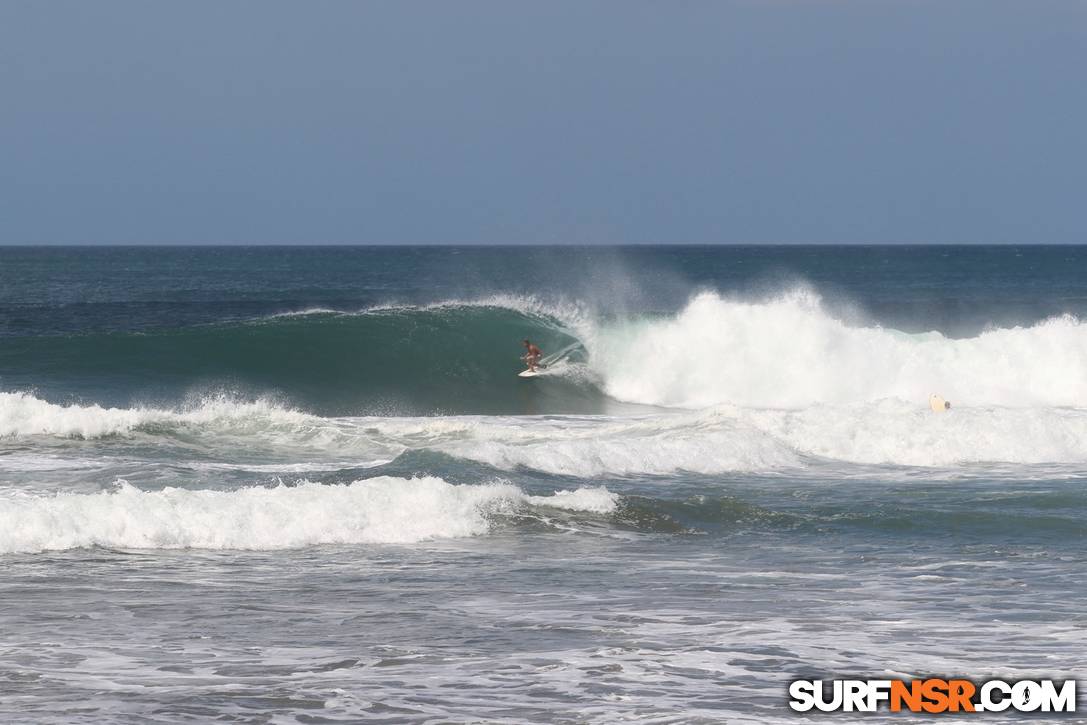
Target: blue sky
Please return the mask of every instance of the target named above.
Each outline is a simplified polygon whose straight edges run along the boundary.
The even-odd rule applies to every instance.
[[[1087,242],[1087,3],[1077,0],[758,0],[703,2],[428,2],[227,0],[212,2],[0,0],[0,243],[213,243],[1044,242]]]

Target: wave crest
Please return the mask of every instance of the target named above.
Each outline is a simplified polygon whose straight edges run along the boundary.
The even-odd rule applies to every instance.
[[[682,471],[705,474],[786,470],[812,466],[816,461],[934,467],[997,463],[1024,464],[1078,464],[1087,462],[1087,411],[1068,408],[1022,408],[958,406],[938,416],[921,403],[895,399],[835,406],[817,405],[797,410],[748,408],[726,405],[690,412],[668,412],[636,417],[580,416],[515,417],[483,416],[405,417],[318,417],[262,400],[245,402],[217,396],[185,410],[125,409],[55,405],[25,394],[0,394],[0,429],[5,435],[98,438],[147,436],[160,445],[173,445],[181,460],[198,459],[193,465],[273,472],[369,467],[385,464],[410,451],[431,451],[509,471],[525,468],[551,474],[585,478],[607,475],[665,475]],[[234,460],[238,449],[245,450],[248,463],[212,464],[206,458]]]
[[[725,403],[752,408],[802,408],[819,404],[845,404],[895,398],[924,402],[933,390],[954,402],[974,406],[1087,406],[1087,326],[1071,316],[1049,319],[1027,328],[993,329],[969,339],[949,339],[940,333],[910,334],[880,327],[854,327],[826,312],[818,295],[802,289],[765,302],[746,302],[727,299],[709,291],[695,296],[679,314],[659,319],[640,319],[598,327],[586,342],[591,364],[603,379],[604,392],[620,400],[651,405],[697,409]]]
[[[678,313],[621,317],[592,315],[578,302],[549,304],[530,297],[500,296],[419,306],[388,305],[355,312],[313,309],[258,320],[143,334],[12,339],[0,353],[0,367],[27,371],[25,385],[71,392],[78,381],[95,381],[90,396],[101,388],[129,392],[130,398],[180,396],[194,387],[237,389],[251,396],[273,394],[325,415],[602,413],[622,410],[620,403],[691,409],[727,404],[750,408],[800,408],[896,399],[924,401],[934,390],[957,405],[1019,407],[1087,407],[1087,326],[1071,315],[1049,319],[1029,327],[995,328],[970,338],[954,339],[937,332],[911,334],[877,326],[851,324],[827,310],[817,292],[801,289],[759,301],[732,300],[713,292],[696,293]],[[518,378],[521,338],[536,339],[547,353],[569,351],[546,375],[530,382]],[[8,374],[5,382],[19,384],[19,375]],[[119,413],[115,424],[128,425]]]
[[[185,410],[177,411],[147,407],[125,408],[104,407],[99,405],[57,404],[40,399],[30,394],[20,393],[0,393],[0,437],[45,436],[90,439],[129,434],[135,431],[163,426],[193,425],[198,426],[239,426],[248,422],[263,430],[275,425],[296,427],[318,419],[304,413],[283,407],[269,400],[239,401],[228,395],[206,396]]]
[[[97,546],[117,548],[162,549],[187,548],[269,550],[331,544],[410,543],[433,539],[477,536],[489,532],[495,515],[514,515],[526,507],[543,507],[606,514],[616,509],[619,498],[602,488],[559,492],[546,496],[529,496],[511,484],[452,485],[437,477],[413,478],[377,477],[343,485],[326,485],[305,481],[295,486],[253,487],[228,491],[167,488],[159,491],[144,491],[121,481],[114,491],[91,494],[61,494],[51,497],[16,494],[0,499],[0,553],[60,550]]]

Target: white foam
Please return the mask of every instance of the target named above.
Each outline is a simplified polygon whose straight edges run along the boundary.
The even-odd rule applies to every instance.
[[[294,310],[275,313],[269,316],[271,319],[282,318],[300,317],[313,316],[331,316],[344,314],[343,312],[331,308],[317,307],[312,307],[299,310]]]
[[[853,326],[829,313],[816,291],[798,287],[773,298],[754,301],[727,298],[713,292],[696,293],[679,313],[654,319],[643,317],[615,320],[595,318],[584,304],[569,300],[548,301],[524,295],[496,295],[475,299],[454,299],[423,305],[379,305],[349,314],[363,315],[464,308],[501,308],[528,315],[578,338],[587,350],[593,380],[600,380],[607,395],[626,402],[692,409],[728,404],[752,408],[801,408],[819,404],[870,402],[886,399],[924,400],[934,389],[956,404],[1016,407],[1047,406],[1087,407],[1087,325],[1067,314],[1028,327],[996,328],[971,338],[953,340],[936,331],[912,335],[879,326]],[[568,365],[549,374],[585,376],[583,365]],[[283,314],[328,314],[331,310],[315,309]]]
[[[1026,328],[993,329],[970,339],[950,339],[937,332],[913,335],[877,327],[853,327],[827,313],[816,294],[800,290],[761,303],[730,300],[713,293],[697,294],[680,313],[653,320],[591,323],[576,305],[568,310],[525,297],[495,297],[473,302],[449,301],[431,307],[480,306],[504,307],[580,325],[592,370],[609,394],[626,401],[678,408],[677,412],[634,418],[557,416],[547,417],[321,418],[265,401],[240,401],[225,397],[207,398],[175,410],[146,407],[124,409],[50,403],[25,393],[0,393],[0,436],[101,437],[161,433],[197,445],[214,459],[208,465],[239,465],[227,451],[246,450],[242,468],[258,471],[313,471],[340,460],[376,466],[409,450],[430,449],[508,470],[524,467],[555,474],[579,476],[768,471],[807,465],[813,457],[851,463],[949,467],[971,463],[1087,464],[1087,325],[1067,315]],[[954,403],[951,412],[936,416],[927,409],[927,398],[935,390]],[[559,364],[552,374],[583,374],[585,366]]]
[[[609,492],[604,486],[595,488],[581,488],[574,490],[564,490],[556,491],[552,496],[529,496],[526,500],[535,505],[574,511],[581,511],[604,514],[614,511],[618,507],[619,495]]]
[[[725,403],[751,408],[802,408],[814,405],[870,402],[888,398],[923,401],[935,390],[954,403],[975,406],[1087,406],[1087,325],[1070,316],[1049,319],[1028,328],[993,329],[970,339],[950,339],[935,331],[917,336],[878,327],[853,327],[827,313],[816,293],[799,289],[763,303],[731,300],[710,292],[697,294],[680,313],[666,318],[599,325],[584,339],[592,367],[598,372],[609,395],[627,402],[696,409]]]
[[[65,406],[52,404],[25,393],[0,393],[0,436],[16,436],[39,435],[82,437],[90,438],[130,431],[136,425],[144,418],[141,411],[128,409],[104,408],[97,405],[85,406],[71,405]]]
[[[998,463],[1023,464],[1087,464],[1087,410],[958,407],[937,416],[924,405],[892,399],[844,406],[814,406],[798,411],[721,406],[697,412],[671,413],[635,418],[584,417],[512,418],[484,417],[371,419],[364,423],[380,438],[408,448],[427,448],[508,470],[524,467],[554,474],[587,477],[606,475],[668,474],[680,471],[706,473],[778,471],[812,464],[814,458],[847,463],[936,467]]]
[[[129,433],[138,428],[166,424],[191,424],[195,425],[226,424],[239,428],[250,425],[265,429],[276,424],[297,428],[308,423],[315,423],[321,419],[264,400],[238,401],[225,396],[207,397],[180,411],[140,407],[128,409],[102,407],[96,404],[83,406],[76,404],[63,405],[47,402],[27,393],[0,392],[0,437],[41,435],[58,437],[95,438]]]
[[[1077,464],[1087,462],[1087,411],[1043,408],[1026,409],[985,407],[981,408],[959,407],[937,416],[924,407],[903,400],[886,400],[875,403],[844,406],[817,406],[800,411],[723,409],[716,413],[741,421],[752,430],[775,439],[803,454],[848,463],[943,467],[982,463],[1041,464]]]
[[[432,441],[429,447],[460,457],[478,461],[506,470],[525,467],[553,474],[586,477],[605,475],[663,475],[681,471],[701,473],[772,470],[800,466],[800,461],[794,450],[767,435],[748,435],[734,422],[720,419],[711,426],[702,425],[695,415],[663,415],[646,418],[622,419],[599,418],[542,420],[529,425],[516,421],[478,421],[468,437],[456,436]]]
[[[730,405],[636,417],[578,416],[516,417],[470,416],[398,418],[323,418],[280,407],[268,401],[238,402],[218,397],[181,411],[55,405],[24,394],[0,394],[0,431],[9,436],[42,435],[88,438],[121,435],[163,435],[214,457],[190,463],[200,470],[241,470],[276,473],[292,473],[383,465],[409,450],[433,450],[507,470],[525,467],[548,473],[588,478],[603,475],[664,475],[680,471],[706,473],[775,471],[808,465],[812,457],[848,463],[920,466],[953,466],[978,463],[1041,464],[1087,464],[1087,410],[1043,407],[1026,408],[957,406],[937,416],[922,402],[893,399],[843,405],[813,405],[799,410],[746,408]],[[68,459],[52,455],[43,461],[12,459],[7,467],[54,469]],[[247,460],[236,460],[236,451],[245,450]]]
[[[123,482],[114,491],[91,494],[28,495],[24,492],[7,492],[0,500],[0,552],[33,552],[97,546],[121,548],[162,549],[189,548],[266,550],[328,544],[409,543],[432,539],[476,536],[489,532],[493,516],[514,513],[527,504],[606,514],[617,506],[617,497],[602,489],[561,492],[548,496],[529,496],[511,484],[453,485],[434,477],[409,479],[379,476],[345,485],[324,485],[307,481],[294,486],[254,487],[228,491],[169,489],[145,492]]]

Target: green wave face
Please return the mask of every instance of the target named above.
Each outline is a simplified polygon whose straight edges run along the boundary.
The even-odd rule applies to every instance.
[[[475,306],[445,306],[432,308],[398,308],[355,313],[316,313],[276,317],[257,321],[182,328],[145,334],[100,334],[60,337],[8,338],[0,354],[0,381],[6,389],[24,387],[73,395],[90,395],[110,403],[168,400],[196,391],[215,389],[285,397],[289,403],[322,414],[422,414],[445,413],[511,414],[561,412],[601,412],[605,400],[592,384],[560,376],[532,380],[519,378],[522,338],[529,337],[548,353],[569,347],[568,361],[575,364],[584,357],[577,338],[555,319],[501,307]]]

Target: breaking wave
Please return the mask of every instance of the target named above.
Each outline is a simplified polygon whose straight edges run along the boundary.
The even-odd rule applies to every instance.
[[[938,332],[911,334],[876,326],[852,326],[825,311],[818,294],[800,290],[763,302],[736,301],[708,292],[694,296],[680,313],[658,319],[638,319],[596,327],[587,343],[591,366],[601,374],[605,392],[621,400],[660,406],[700,408],[723,403],[758,408],[802,408],[814,405],[870,402],[891,398],[923,402],[933,390],[951,400],[972,406],[1087,406],[1087,325],[1068,315],[1039,322],[1035,326],[992,329],[970,339],[952,339]]]
[[[603,396],[595,387],[576,376],[552,376],[546,389],[528,390],[516,373],[522,369],[520,340],[528,336],[549,351],[566,350],[573,361],[583,354],[578,342],[576,309],[555,308],[553,315],[531,300],[499,297],[474,303],[452,302],[422,307],[390,306],[349,313],[312,309],[245,322],[232,322],[149,332],[8,338],[0,349],[0,380],[6,388],[49,389],[98,397],[103,390],[115,391],[117,404],[133,399],[175,400],[195,389],[242,391],[251,396],[277,395],[307,409],[327,414],[393,414],[537,412],[542,409],[599,410]]]
[[[913,334],[872,325],[852,324],[827,309],[814,291],[799,289],[759,301],[734,300],[712,292],[696,293],[679,312],[631,316],[591,315],[579,304],[549,305],[529,298],[494,297],[476,302],[449,302],[425,306],[387,306],[349,313],[316,308],[245,323],[236,322],[149,333],[8,339],[0,357],[10,391],[11,371],[29,370],[28,385],[70,391],[82,381],[95,381],[94,389],[127,390],[129,398],[176,399],[195,388],[236,390],[251,396],[274,394],[301,408],[327,415],[613,413],[617,401],[644,406],[698,409],[716,405],[792,409],[896,399],[921,403],[935,390],[958,405],[1014,407],[1087,407],[1087,325],[1068,314],[1026,327],[996,328],[960,340],[935,332]],[[523,337],[537,341],[545,351],[559,353],[544,377],[529,381],[516,378]]]
[[[248,402],[216,397],[189,408],[176,410],[149,408],[124,409],[52,404],[29,395],[0,393],[0,434],[11,438],[96,439],[148,439],[157,446],[175,445],[181,458],[232,459],[244,449],[250,471],[322,470],[331,461],[350,461],[350,468],[386,464],[411,451],[431,451],[509,471],[524,468],[551,474],[581,477],[642,474],[754,472],[801,468],[819,461],[933,467],[980,463],[1075,464],[1087,462],[1087,410],[1068,408],[1020,408],[959,406],[939,416],[912,401],[895,399],[835,406],[816,405],[797,410],[715,406],[697,411],[673,411],[640,416],[545,416],[321,417],[262,400]]]
[[[22,357],[34,376],[91,380],[98,389],[109,375],[160,393],[171,379],[183,400],[202,381],[235,392],[191,397],[188,404],[58,403],[41,393],[0,392],[0,436],[94,439],[143,437],[200,451],[206,460],[230,459],[229,451],[244,450],[250,470],[329,470],[329,456],[358,468],[383,465],[410,451],[433,451],[507,471],[521,468],[568,476],[771,471],[809,466],[815,461],[933,467],[978,463],[1087,463],[1087,325],[1068,315],[1026,327],[994,328],[970,338],[950,338],[938,332],[915,334],[847,321],[827,311],[816,293],[800,289],[759,301],[734,300],[709,291],[694,295],[680,311],[627,317],[589,315],[581,305],[550,306],[535,300],[511,297],[421,306],[390,306],[349,313],[313,309],[262,320],[152,333],[9,339],[0,356],[6,367]],[[518,379],[517,341],[527,335],[557,354],[544,376],[531,380]],[[952,401],[952,411],[936,416],[926,405],[932,391]]]
[[[497,518],[520,515],[537,508],[605,514],[615,510],[619,498],[602,488],[561,491],[545,496],[530,496],[511,484],[453,485],[434,477],[410,479],[379,477],[342,485],[325,485],[306,481],[294,486],[252,487],[234,490],[188,490],[173,488],[147,492],[122,482],[111,492],[46,496],[9,493],[0,499],[0,553],[27,552],[92,547],[155,549],[187,548],[268,550],[332,544],[411,543],[432,539],[477,536],[488,532]]]
[[[454,485],[436,477],[407,478],[382,476],[339,485],[302,481],[292,486],[234,488],[230,490],[169,488],[146,491],[119,480],[109,492],[49,494],[7,491],[0,494],[0,555],[91,548],[158,550],[185,549],[265,551],[323,546],[403,545],[500,533],[553,532],[625,537],[631,531],[700,535],[754,528],[789,529],[824,532],[829,528],[864,532],[890,529],[942,532],[950,528],[981,532],[1013,527],[1022,535],[1053,537],[1082,536],[1087,530],[1082,515],[1083,499],[1060,492],[1019,491],[978,502],[975,510],[934,510],[903,496],[875,509],[862,500],[810,501],[788,498],[763,505],[729,495],[697,495],[678,498],[617,495],[602,487],[586,487],[533,496],[506,482]]]

